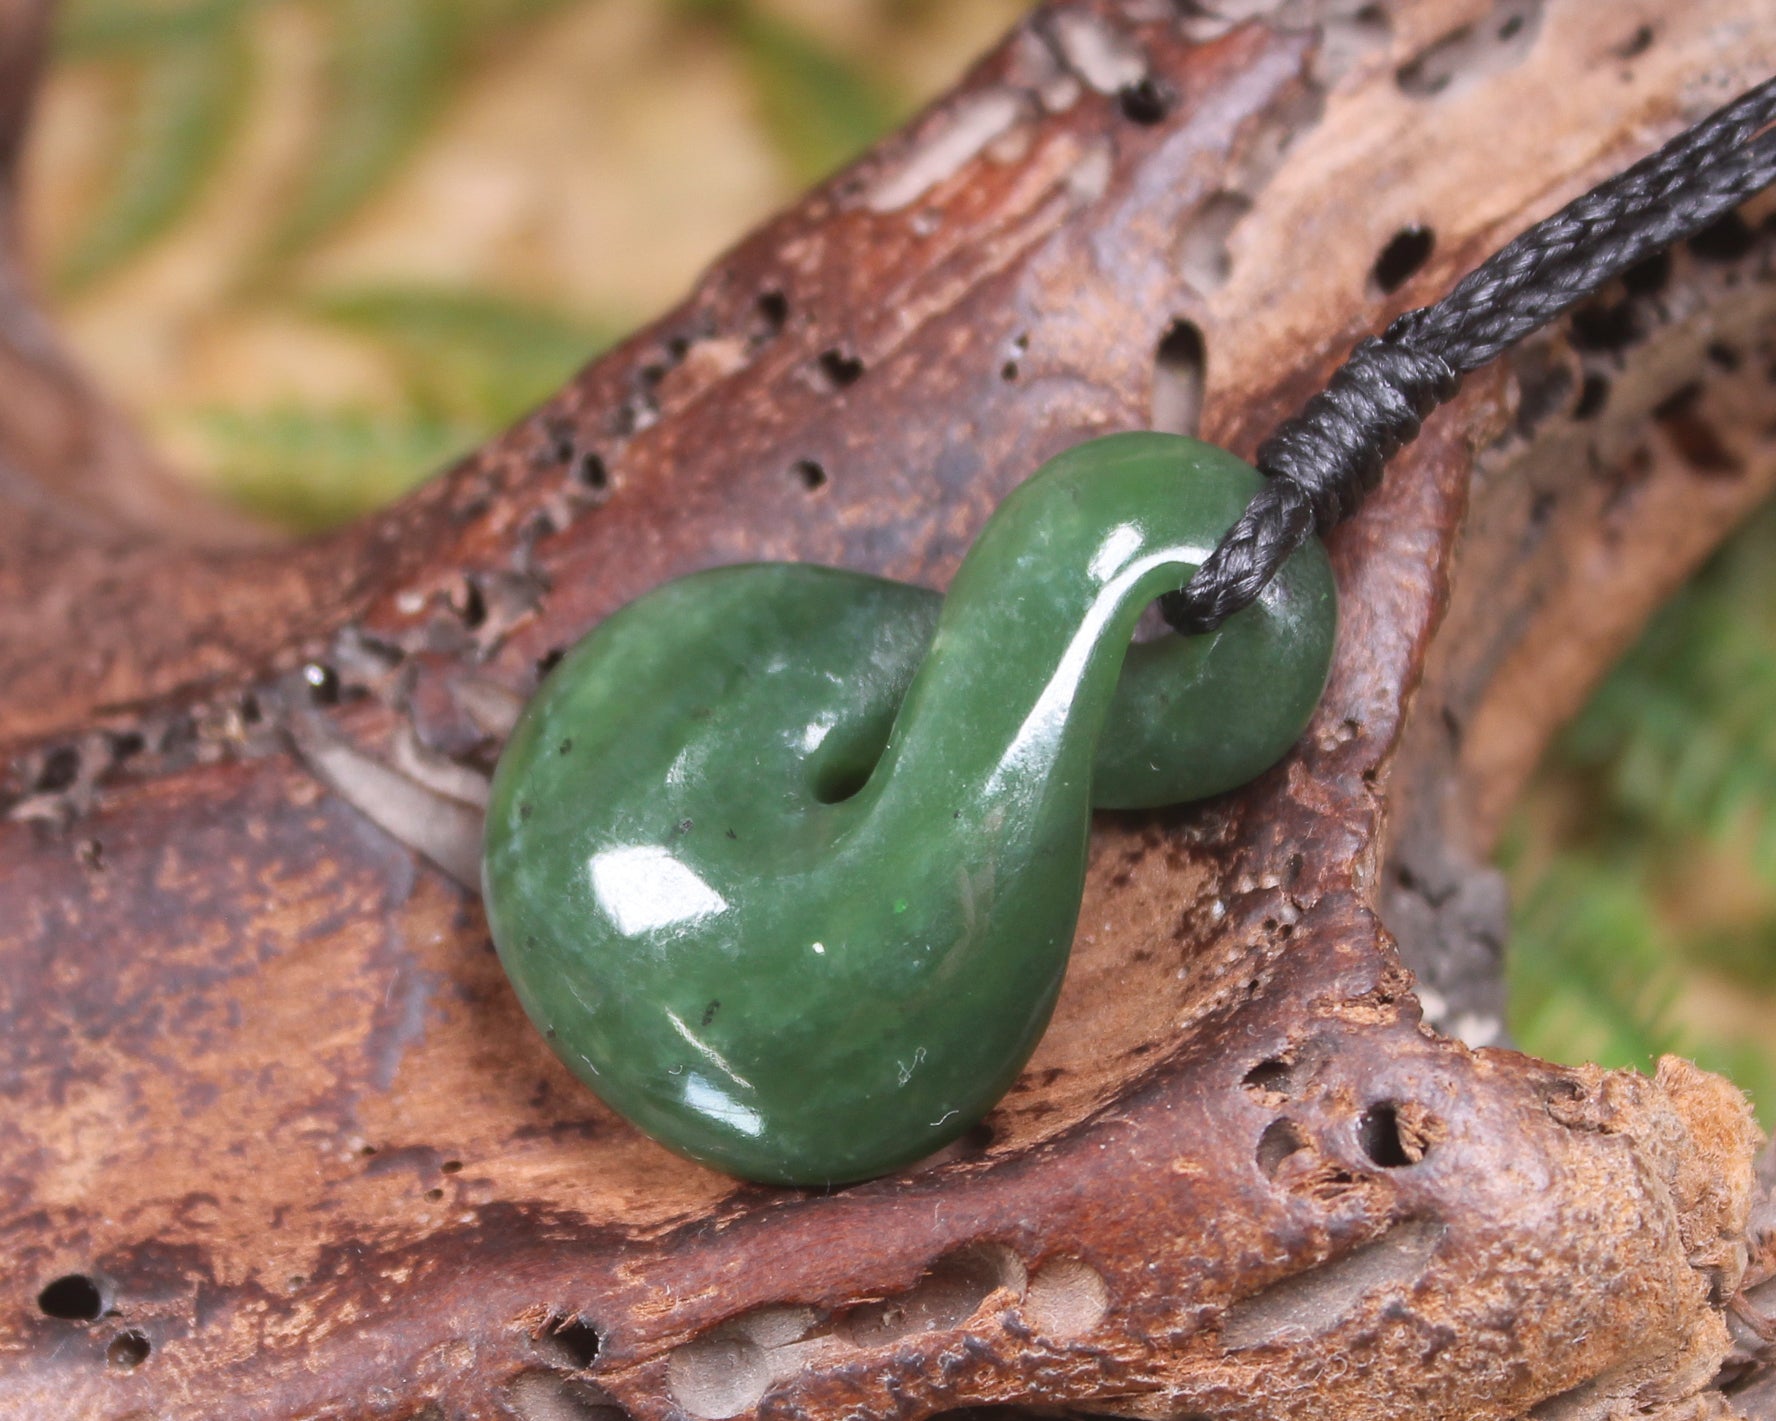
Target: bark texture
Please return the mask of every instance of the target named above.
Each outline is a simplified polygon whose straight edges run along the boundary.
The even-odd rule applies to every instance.
[[[1055,1024],[1015,1090],[970,1140],[907,1174],[825,1195],[744,1186],[673,1159],[608,1114],[555,1063],[503,984],[470,882],[485,773],[540,666],[615,607],[665,578],[723,561],[801,557],[940,585],[995,501],[1051,453],[1090,434],[1154,423],[1249,451],[1359,337],[1436,294],[1501,241],[1776,68],[1776,30],[1748,0],[1407,0],[1385,5],[1319,0],[1054,0],[904,132],[737,247],[674,312],[586,370],[541,411],[385,514],[304,547],[195,550],[130,501],[130,439],[26,457],[26,414],[65,407],[71,431],[122,426],[95,405],[1,399],[0,814],[0,1416],[245,1420],[896,1417],[1007,1403],[1154,1418],[1727,1416],[1767,1392],[1760,1298],[1773,1246],[1752,1121],[1730,1085],[1671,1060],[1654,1077],[1550,1066],[1495,1045],[1502,899],[1483,856],[1537,751],[1652,608],[1775,483],[1776,229],[1755,209],[1648,269],[1478,378],[1393,467],[1382,493],[1330,541],[1345,610],[1331,688],[1296,753],[1247,790],[1194,807],[1101,818],[1075,956]],[[13,115],[40,17],[18,3],[0,14]],[[65,365],[21,337],[19,287],[7,276],[3,359],[39,373]]]

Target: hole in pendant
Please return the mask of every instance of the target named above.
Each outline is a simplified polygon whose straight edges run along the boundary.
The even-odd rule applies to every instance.
[[[1396,291],[1425,265],[1434,248],[1434,234],[1427,228],[1415,225],[1401,230],[1385,246],[1375,262],[1371,275],[1375,285],[1384,295]]]
[[[858,759],[842,758],[821,767],[816,774],[813,787],[814,797],[818,803],[829,805],[845,802],[861,792],[868,782],[874,770],[876,762],[873,758],[866,762]]]
[[[1159,431],[1188,436],[1196,435],[1202,411],[1206,378],[1206,347],[1200,329],[1191,321],[1180,319],[1171,324],[1156,348],[1150,416],[1150,426]]]
[[[104,1300],[96,1280],[85,1275],[72,1274],[60,1277],[50,1282],[38,1295],[38,1307],[44,1315],[62,1320],[86,1322],[96,1320],[104,1312]]]

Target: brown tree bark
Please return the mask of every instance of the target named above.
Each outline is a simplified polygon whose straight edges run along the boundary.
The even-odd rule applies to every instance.
[[[1776,68],[1776,27],[1747,0],[1406,0],[1385,6],[1325,0],[1053,0],[912,126],[738,246],[674,312],[583,372],[546,407],[385,514],[300,548],[193,547],[140,495],[134,441],[67,369],[6,277],[0,405],[0,745],[8,755],[0,824],[0,1416],[182,1418],[902,1416],[997,1403],[1175,1418],[1716,1416],[1769,1402],[1764,1337],[1773,1226],[1745,1104],[1729,1085],[1672,1060],[1655,1076],[1555,1067],[1480,1041],[1497,1032],[1501,899],[1484,855],[1541,746],[1654,606],[1775,483],[1776,225],[1755,206],[1473,379],[1331,544],[1345,612],[1331,687],[1296,753],[1248,789],[1196,807],[1100,819],[1076,953],[1056,1022],[1020,1083],[969,1142],[906,1174],[827,1195],[744,1186],[676,1160],[609,1115],[554,1062],[502,982],[470,882],[485,773],[540,665],[618,605],[668,576],[739,558],[812,558],[940,585],[993,503],[1049,454],[1092,433],[1155,423],[1249,450],[1362,335],[1437,293],[1504,239]],[[6,110],[17,123],[41,10],[0,10]],[[30,442],[48,413],[70,437]]]

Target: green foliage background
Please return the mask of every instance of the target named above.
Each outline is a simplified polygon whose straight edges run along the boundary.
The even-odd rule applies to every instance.
[[[194,219],[240,139],[254,85],[266,79],[247,35],[272,9],[299,10],[324,35],[326,103],[305,145],[305,158],[264,238],[233,276],[229,305],[238,315],[275,308],[349,332],[398,369],[405,398],[327,406],[284,400],[186,411],[201,461],[224,492],[253,509],[301,532],[329,526],[377,505],[524,411],[648,310],[579,310],[517,297],[501,282],[468,289],[401,283],[346,289],[313,280],[306,261],[397,181],[449,108],[483,77],[487,58],[521,41],[558,11],[596,7],[601,0],[65,0],[55,57],[59,73],[98,75],[109,87],[118,141],[72,232],[60,233],[45,261],[55,295],[76,308]],[[749,86],[753,121],[778,162],[779,200],[832,169],[908,113],[920,97],[877,56],[846,51],[765,0],[643,0],[683,44],[722,48]],[[942,0],[848,0],[880,32],[929,28]],[[974,11],[1014,13],[1018,0],[951,0]]]
[[[1730,1076],[1751,1093],[1766,1127],[1776,1118],[1776,507],[1765,507],[1659,615],[1557,744],[1513,826],[1503,853],[1517,904],[1511,959],[1512,1029],[1529,1049],[1564,1059],[1643,1067],[1660,1052],[1675,1051]]]
[[[327,103],[296,179],[230,289],[239,310],[286,309],[362,341],[398,373],[398,398],[339,405],[288,400],[206,405],[188,412],[212,479],[236,499],[296,529],[320,528],[381,502],[523,411],[645,311],[547,308],[502,289],[392,283],[344,288],[308,277],[303,261],[396,180],[488,53],[567,8],[602,0],[71,0],[63,8],[56,63],[63,74],[101,74],[122,111],[103,177],[48,262],[58,299],[77,306],[185,225],[216,183],[258,79],[246,30],[263,11],[281,5],[306,10],[324,33]],[[1644,1067],[1661,1051],[1678,1051],[1731,1074],[1757,1098],[1766,1122],[1776,1110],[1776,510],[1757,518],[1658,619],[1560,743],[1514,824],[1502,854],[1519,903],[1512,959],[1512,1031],[1527,1049],[1557,1058]],[[752,119],[777,159],[786,192],[827,172],[905,114],[920,97],[870,50],[837,45],[791,5],[760,0],[655,0],[675,26],[725,50],[750,87]],[[847,0],[885,36],[928,29],[944,0]],[[948,0],[1009,18],[1019,0]]]

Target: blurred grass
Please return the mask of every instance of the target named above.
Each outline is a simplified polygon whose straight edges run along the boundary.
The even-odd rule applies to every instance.
[[[1644,1068],[1660,1052],[1675,1051],[1730,1075],[1751,1094],[1766,1125],[1776,1118],[1776,506],[1760,513],[1661,611],[1555,746],[1510,835],[1503,856],[1518,906],[1511,955],[1512,1030],[1527,1049],[1546,1056]]]
[[[616,335],[651,314],[743,227],[867,145],[1012,20],[1026,0],[67,0],[27,207],[65,318],[89,359],[196,476],[288,527],[315,531],[381,503],[523,412]],[[1733,1074],[1771,1119],[1776,1096],[1776,512],[1756,520],[1656,621],[1551,754],[1502,851],[1518,903],[1511,971],[1513,1034],[1538,1055],[1641,1067],[1671,1049]]]
[[[59,285],[75,290],[121,264],[180,220],[215,169],[242,101],[245,58],[238,34],[228,25],[214,20],[168,28],[163,39],[149,46],[128,74],[128,113],[125,123],[132,142],[121,147],[99,207],[59,267]],[[219,6],[209,7],[216,16],[225,13]]]
[[[899,108],[883,80],[866,65],[824,47],[802,27],[746,0],[676,0],[685,16],[713,28],[742,58],[756,96],[758,120],[801,183],[812,182],[856,155],[891,126]]]
[[[28,211],[48,213],[32,234],[77,344],[182,464],[227,496],[304,533],[358,516],[522,414],[622,331],[647,318],[746,225],[861,150],[936,86],[935,55],[957,68],[1024,7],[1019,0],[544,0],[70,0],[63,8]],[[612,249],[609,213],[627,203],[644,213],[625,245]],[[599,194],[611,166],[633,181]],[[686,211],[710,226],[687,232]]]

